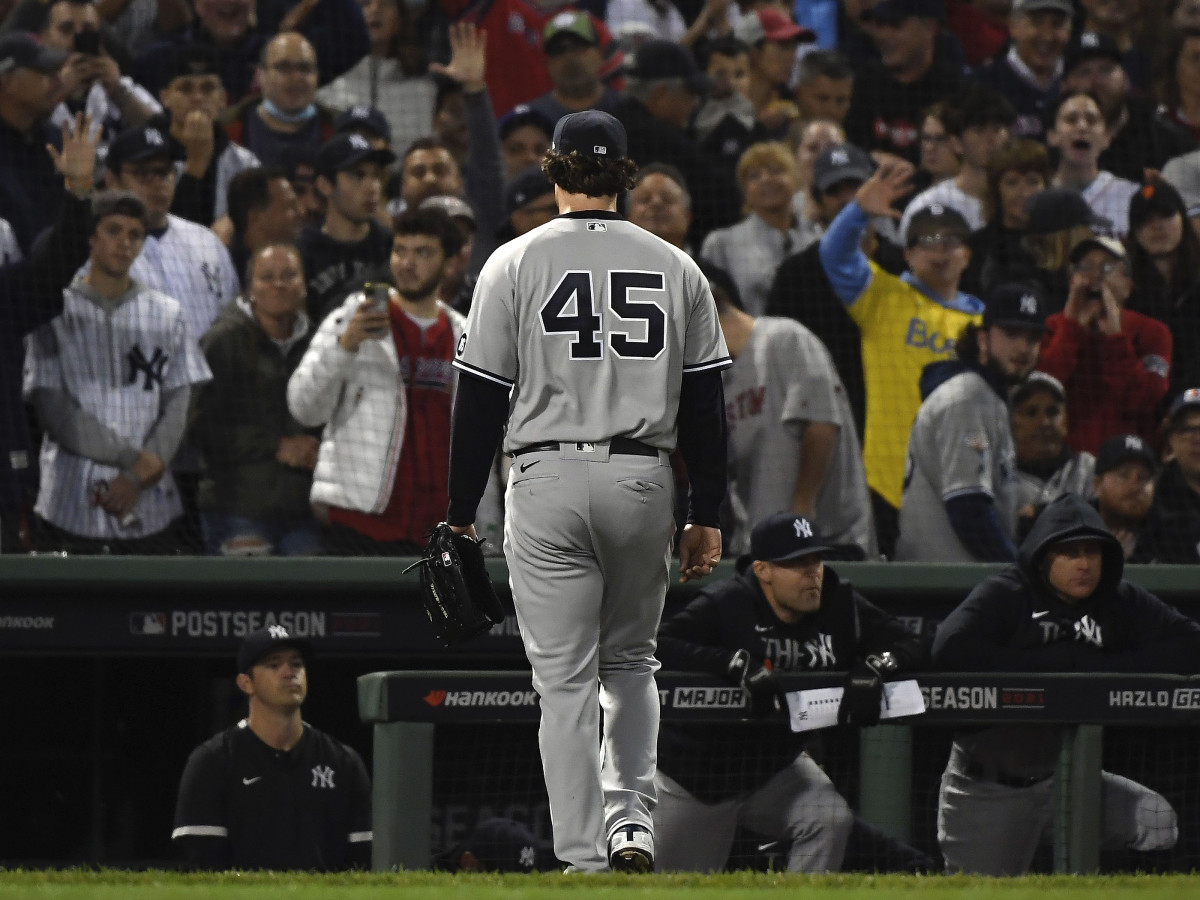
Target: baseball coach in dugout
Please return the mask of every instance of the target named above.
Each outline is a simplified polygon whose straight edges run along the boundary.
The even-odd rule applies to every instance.
[[[680,543],[681,581],[708,575],[722,554],[717,511],[725,490],[726,437],[721,371],[731,364],[707,281],[685,253],[627,221],[616,212],[617,194],[632,187],[635,172],[623,126],[607,113],[590,110],[560,118],[542,167],[554,185],[560,216],[496,250],[482,270],[454,365],[462,372],[453,421],[448,524],[469,535],[498,441],[514,459],[507,488],[504,545],[516,611],[542,712],[539,737],[553,826],[555,855],[573,871],[645,871],[653,868],[652,818],[659,712],[654,641],[669,579],[674,498],[669,455],[678,442],[691,482],[689,518]]]

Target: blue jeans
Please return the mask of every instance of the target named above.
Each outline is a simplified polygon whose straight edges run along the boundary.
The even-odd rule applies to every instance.
[[[280,555],[287,556],[319,555],[323,553],[319,525],[314,518],[284,518],[267,521],[256,520],[232,514],[212,511],[201,511],[201,518],[206,551],[209,555],[248,556]]]

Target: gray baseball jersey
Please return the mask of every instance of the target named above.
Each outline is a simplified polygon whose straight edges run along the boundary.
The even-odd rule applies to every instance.
[[[546,441],[601,441],[620,434],[665,450],[674,450],[681,374],[727,367],[729,360],[706,278],[686,254],[629,222],[616,219],[558,218],[499,248],[486,263],[477,283],[465,335],[459,340],[456,367],[513,389],[504,452]]]
[[[859,546],[869,559],[878,556],[878,552],[861,450],[847,396],[827,348],[806,327],[791,319],[763,317],[756,320],[746,346],[723,375],[729,436],[729,498],[734,519],[728,554],[739,554],[748,551],[750,527],[775,512],[790,509],[801,460],[800,440],[809,422],[832,423],[839,428],[839,439],[814,511],[824,537],[833,544]]]
[[[195,343],[205,334],[222,308],[232,301],[239,291],[239,283],[229,251],[208,228],[169,213],[167,230],[158,236],[148,232],[142,251],[130,270],[130,276],[146,286],[177,300],[181,307],[189,336]]]
[[[1001,527],[1015,541],[1018,500],[1015,476],[1015,454],[1007,405],[976,371],[967,371],[955,375],[933,391],[922,404],[910,432],[896,554],[898,561],[941,562],[977,562],[959,539],[950,522],[944,503],[956,496],[980,492],[992,498]]]
[[[456,368],[511,389],[505,450],[520,452],[511,468],[505,500],[504,547],[517,617],[541,704],[540,742],[557,857],[576,871],[600,871],[609,868],[607,840],[626,824],[651,829],[659,710],[653,651],[669,578],[674,492],[667,451],[674,448],[682,374],[724,368],[730,363],[706,279],[688,256],[611,212],[566,214],[501,247],[487,260],[476,287],[465,335],[458,342]],[[646,446],[613,448],[614,437],[632,438]]]
[[[179,302],[135,282],[134,289],[110,313],[86,296],[86,287],[73,285],[64,291],[64,311],[28,338],[23,390],[27,398],[39,388],[66,393],[85,411],[139,448],[144,445],[161,413],[161,402],[166,391],[210,380],[211,373],[196,341],[190,337]],[[46,434],[41,451],[41,481],[35,511],[50,523],[79,536],[100,539],[131,539],[158,533],[183,512],[170,471],[155,485],[142,492],[134,509],[138,522],[126,528],[91,499],[100,482],[110,482],[120,474],[118,469],[74,454],[59,446],[52,435]]]

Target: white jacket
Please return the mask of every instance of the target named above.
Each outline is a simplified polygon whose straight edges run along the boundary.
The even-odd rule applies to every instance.
[[[366,340],[351,354],[337,342],[365,295],[357,291],[323,321],[287,387],[288,408],[299,423],[311,427],[325,424],[310,496],[313,502],[374,514],[383,513],[391,496],[406,427],[406,395],[394,340],[390,333],[381,340]],[[456,343],[462,333],[466,320],[456,312],[442,305],[451,318]]]

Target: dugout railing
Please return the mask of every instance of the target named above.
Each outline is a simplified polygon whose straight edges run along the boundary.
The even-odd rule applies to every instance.
[[[927,704],[925,713],[860,730],[860,816],[898,838],[906,839],[911,813],[911,729],[938,725],[951,727],[1008,724],[1057,724],[1066,726],[1058,764],[1053,835],[1055,872],[1088,873],[1099,869],[1102,817],[1100,796],[1103,726],[1194,725],[1200,722],[1200,676],[1013,673],[932,673],[916,676]],[[540,709],[528,673],[485,671],[398,671],[369,673],[358,679],[359,714],[374,730],[374,869],[379,870],[430,868],[434,782],[435,730],[439,725],[536,723]],[[743,691],[701,676],[664,672],[657,677],[664,722],[706,723],[733,728],[748,722],[748,705]],[[786,691],[840,685],[841,675],[791,674],[779,676]]]

